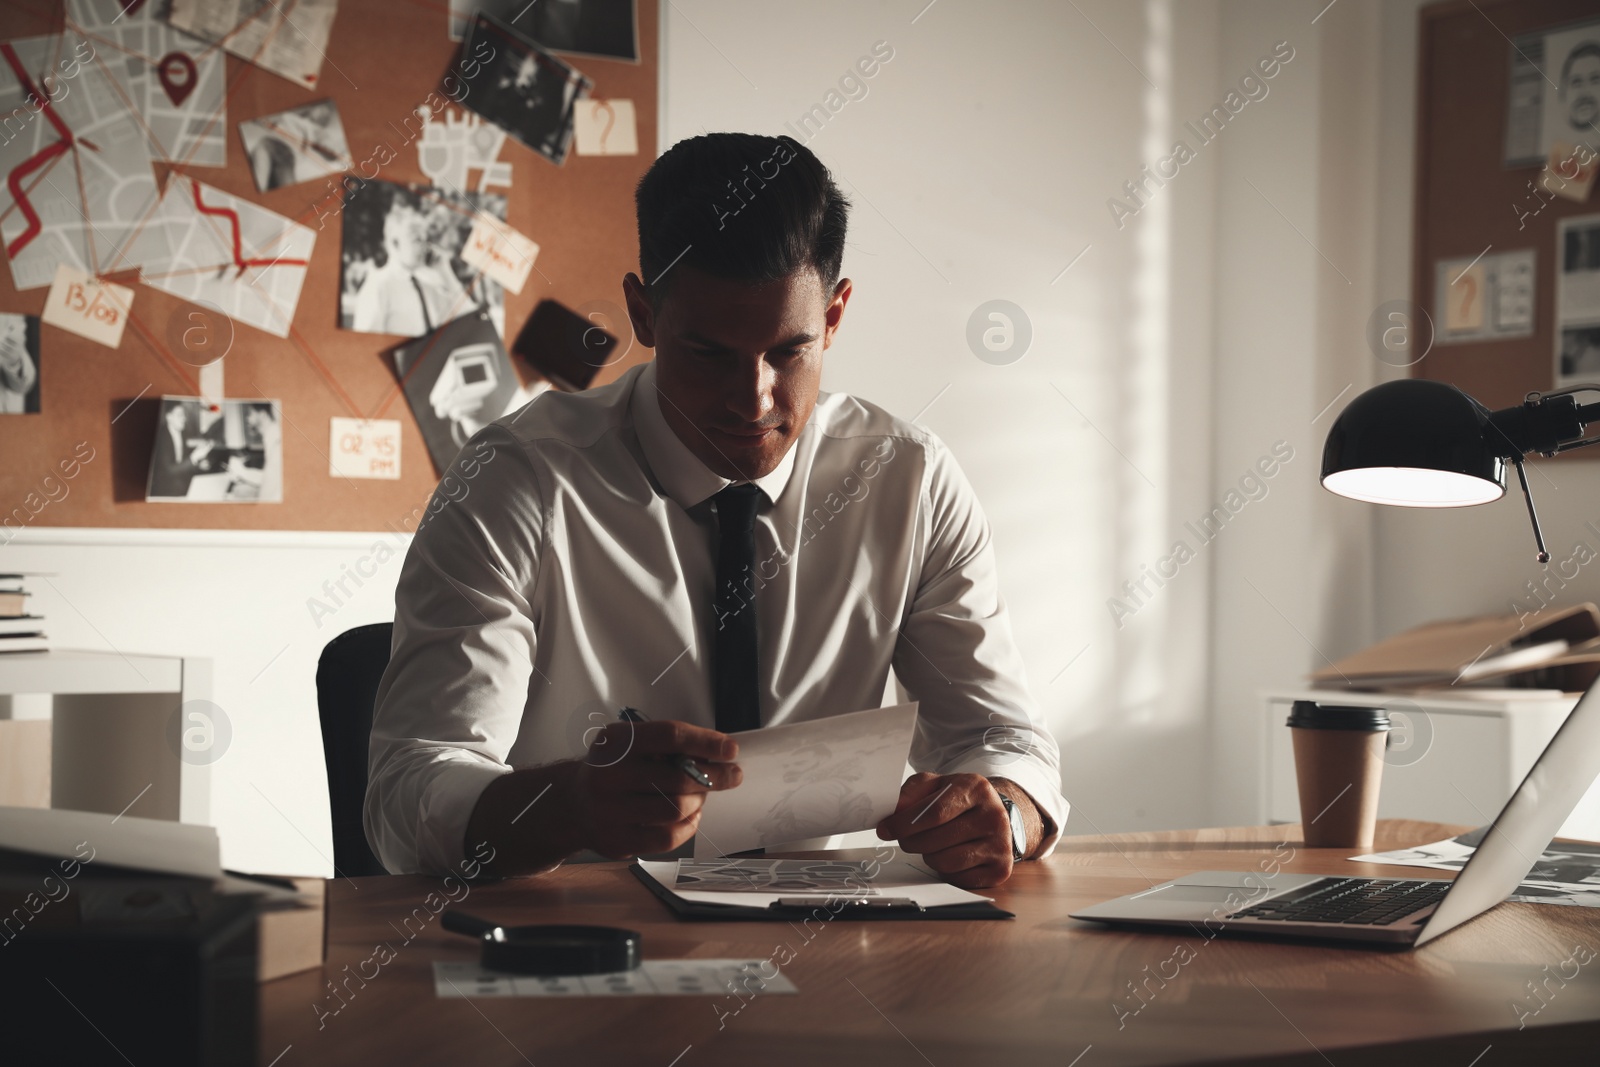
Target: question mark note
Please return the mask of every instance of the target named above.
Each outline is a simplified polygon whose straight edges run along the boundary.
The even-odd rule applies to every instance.
[[[635,109],[632,100],[614,99],[589,99],[578,102],[574,116],[574,129],[577,153],[581,155],[634,155],[638,153]]]
[[[1483,328],[1483,295],[1485,283],[1485,269],[1483,263],[1475,263],[1462,272],[1446,287],[1446,311],[1444,328],[1446,333],[1479,331]]]

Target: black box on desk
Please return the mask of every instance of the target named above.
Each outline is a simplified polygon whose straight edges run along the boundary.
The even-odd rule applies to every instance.
[[[218,894],[210,881],[91,867],[74,861],[0,852],[0,1003],[5,1005],[8,1025],[0,1043],[6,1062],[29,1063],[207,1065],[254,1064],[257,1038],[257,911],[253,897]]]

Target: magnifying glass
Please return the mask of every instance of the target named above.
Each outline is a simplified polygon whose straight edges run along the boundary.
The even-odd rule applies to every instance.
[[[441,914],[441,925],[449,931],[481,940],[481,963],[488,970],[524,975],[557,976],[610,973],[636,969],[641,963],[642,936],[637,931],[609,926],[557,924],[506,927],[459,911],[449,910]]]

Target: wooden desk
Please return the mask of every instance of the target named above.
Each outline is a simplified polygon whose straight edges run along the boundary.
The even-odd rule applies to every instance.
[[[805,930],[786,923],[694,923],[674,921],[621,864],[571,865],[551,875],[472,888],[462,908],[511,923],[563,921],[625,925],[643,932],[646,957],[769,957],[786,942],[795,954],[785,969],[801,993],[739,1002],[738,998],[516,999],[439,1000],[433,995],[432,961],[476,959],[477,947],[430,924],[407,944],[402,923],[442,883],[422,876],[337,880],[331,886],[328,967],[262,986],[261,1065],[377,1063],[503,1065],[627,1064],[631,1067],[870,1064],[879,1067],[1228,1063],[1497,1065],[1523,1062],[1590,1063],[1600,1042],[1600,956],[1560,986],[1555,976],[1579,945],[1600,954],[1600,910],[1508,903],[1417,951],[1403,952],[1238,940],[1172,932],[1124,933],[1067,918],[1072,909],[1198,869],[1252,870],[1276,852],[1289,871],[1416,875],[1416,869],[1349,864],[1344,850],[1305,850],[1293,825],[1067,838],[1047,862],[1023,865],[996,897],[1018,917],[1010,922],[832,922]],[[1380,824],[1378,848],[1415,844],[1461,832],[1459,826],[1392,820]],[[346,978],[386,940],[396,955],[364,984],[348,978],[347,1005],[318,1022],[319,1012],[340,1006],[324,981]],[[1540,1008],[1528,985],[1549,979],[1544,1005],[1520,1033],[1514,1004]],[[1150,979],[1142,1002],[1129,987],[1158,972],[1169,980]]]

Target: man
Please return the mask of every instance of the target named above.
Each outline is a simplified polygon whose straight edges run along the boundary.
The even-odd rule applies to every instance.
[[[469,309],[464,291],[447,263],[437,266],[429,263],[425,218],[407,204],[396,204],[384,218],[383,241],[387,259],[384,265],[366,276],[356,297],[353,327],[356,331],[397,334],[409,337],[423,336]]]
[[[585,850],[616,857],[672,851],[693,838],[708,791],[671,761],[689,755],[720,791],[740,786],[737,731],[878,707],[891,670],[921,707],[910,761],[920,771],[903,784],[898,809],[876,829],[958,886],[993,886],[1009,877],[1014,860],[1046,854],[1065,820],[1056,745],[1036,716],[998,592],[989,528],[957,464],[933,435],[852,397],[819,393],[823,353],[834,339],[853,288],[840,274],[848,206],[821,162],[794,139],[718,133],[682,141],[657,160],[636,191],[641,269],[622,282],[634,330],[656,358],[609,385],[578,394],[549,393],[483,430],[455,462],[451,493],[417,532],[399,580],[393,656],[377,696],[365,817],[368,839],[389,870],[445,872],[491,848],[496,874],[544,871]],[[653,722],[595,726],[596,709],[643,708]]]
[[[200,404],[194,400],[168,401],[163,416],[163,426],[156,434],[148,491],[148,497],[171,499],[187,497],[196,474],[212,473],[225,455],[222,421],[218,418],[205,428],[200,425]]]
[[[1568,124],[1575,133],[1587,137],[1596,133],[1594,124],[1600,117],[1600,42],[1584,41],[1572,48],[1564,61],[1560,85],[1560,94],[1567,111]]]

